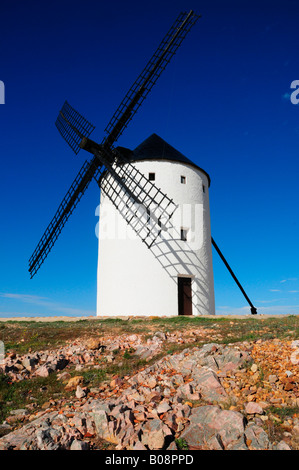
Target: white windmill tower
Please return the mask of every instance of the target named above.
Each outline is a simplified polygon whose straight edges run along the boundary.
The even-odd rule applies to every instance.
[[[172,222],[167,229],[151,239],[150,245],[142,242],[133,229],[131,225],[127,224],[120,210],[122,194],[118,195],[114,205],[109,197],[102,194],[100,207],[99,230],[98,285],[97,314],[110,316],[125,315],[156,316],[189,315],[211,315],[215,313],[209,198],[208,190],[210,183],[209,175],[154,133],[133,151],[127,149],[117,148],[120,152],[125,154],[132,164],[176,203],[177,207],[172,217]],[[143,230],[145,235],[147,228],[146,223]],[[105,175],[101,184],[105,185]],[[150,215],[147,222],[151,224]]]
[[[39,242],[29,261],[29,271],[32,278],[36,274],[51,250],[65,224],[85,192],[92,179],[95,179],[101,190],[99,239],[98,290],[97,315],[166,315],[215,314],[211,244],[213,244],[237,283],[251,307],[251,313],[257,312],[211,236],[208,192],[210,180],[208,174],[156,135],[150,137],[133,151],[121,147],[113,148],[115,143],[134,115],[198,18],[192,11],[180,14],[162,41],[158,48],[117,109],[105,130],[106,134],[100,145],[88,138],[95,127],[65,101],[56,121],[56,125],[62,136],[77,155],[81,148],[92,154],[94,158],[84,163]]]

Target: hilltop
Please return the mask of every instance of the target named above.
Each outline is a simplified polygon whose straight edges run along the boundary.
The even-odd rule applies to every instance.
[[[0,379],[0,433],[0,449],[142,449],[228,449],[232,450],[299,449],[299,320],[297,316],[258,317],[232,317],[112,318],[73,319],[13,320],[0,321],[1,339],[5,346],[5,361]]]

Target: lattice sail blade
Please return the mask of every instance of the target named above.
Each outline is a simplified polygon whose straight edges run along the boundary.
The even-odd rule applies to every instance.
[[[192,10],[188,13],[181,13],[176,20],[160,44],[158,48],[140,75],[127,93],[108,124],[105,130],[107,135],[102,142],[103,145],[110,147],[118,138],[131,120],[146,97],[167,65],[170,61],[186,36],[199,17]]]
[[[32,278],[39,269],[48,255],[67,221],[81,199],[87,188],[92,178],[100,179],[100,174],[104,171],[104,167],[99,162],[98,158],[94,157],[90,162],[86,161],[80,170],[50,223],[45,231],[38,244],[29,261],[29,271]]]
[[[96,128],[78,112],[66,101],[60,111],[55,124],[58,130],[64,139],[77,155],[80,150],[80,143],[83,137],[88,137],[93,131]]]
[[[152,182],[147,179],[139,170],[128,161],[124,160],[118,154],[118,161],[111,166],[106,163],[105,165],[108,169],[99,181],[100,188],[114,205],[125,220],[148,247],[152,246],[154,242],[163,230],[169,229],[169,222],[176,208],[175,203]],[[122,164],[118,163],[122,160]]]

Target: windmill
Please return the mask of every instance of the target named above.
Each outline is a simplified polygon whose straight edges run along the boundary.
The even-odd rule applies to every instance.
[[[157,186],[152,178],[144,174],[132,160],[130,153],[127,149],[120,147],[115,148],[114,144],[132,119],[154,85],[199,17],[192,10],[188,13],[184,12],[179,15],[162,41],[152,57],[127,93],[106,127],[105,136],[100,144],[89,138],[95,127],[88,121],[66,101],[60,111],[56,122],[56,126],[61,135],[76,154],[82,149],[93,155],[90,160],[86,160],[65,196],[39,242],[29,261],[29,270],[31,278],[36,274],[52,249],[65,224],[83,196],[93,178],[105,196],[135,233],[144,246],[149,250],[153,250],[163,236],[172,227],[172,218],[179,204],[164,190]],[[209,244],[213,244],[225,263],[243,293],[251,308],[251,313],[257,312],[213,239],[209,238]],[[211,291],[210,297],[214,295],[211,283],[206,289]],[[183,297],[187,295],[182,281]],[[156,257],[161,261],[161,256],[157,254]],[[179,277],[184,280],[184,275]],[[170,244],[168,240],[165,246]]]

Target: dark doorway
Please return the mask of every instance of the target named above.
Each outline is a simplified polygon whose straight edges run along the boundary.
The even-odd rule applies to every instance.
[[[181,315],[192,315],[192,290],[191,283],[192,279],[187,277],[178,277],[178,314]]]

